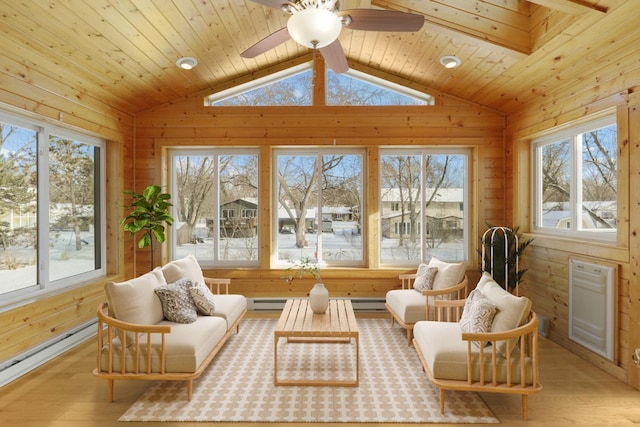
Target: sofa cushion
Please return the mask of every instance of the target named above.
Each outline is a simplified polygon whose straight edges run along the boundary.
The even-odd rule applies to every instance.
[[[412,324],[418,321],[426,319],[426,297],[413,289],[395,289],[387,292],[386,297],[386,302],[393,312],[405,323]]]
[[[171,325],[171,333],[166,334],[166,372],[173,373],[194,373],[227,332],[226,323],[223,318],[210,316],[199,316],[195,322],[188,324],[177,324],[165,320],[160,322],[161,325]],[[151,354],[151,371],[155,373],[161,372],[160,365],[160,334],[153,334]],[[138,362],[140,372],[147,372],[147,358],[146,341],[142,340],[140,346],[143,355]],[[113,355],[114,363],[113,367],[114,371],[120,371],[122,366],[122,356],[117,343]],[[127,372],[133,372],[135,364],[132,347],[126,353],[126,360]],[[108,360],[109,354],[107,345],[101,350],[102,366],[108,366]]]
[[[196,283],[194,287],[189,288],[189,292],[192,299],[199,313],[205,315],[214,315],[215,309],[215,304],[214,295],[207,286],[203,283]]]
[[[221,317],[225,319],[227,323],[227,328],[231,328],[234,323],[240,318],[245,311],[247,306],[246,299],[243,295],[231,294],[213,294],[213,300],[215,305],[214,316]]]
[[[193,283],[203,283],[205,282],[203,274],[198,262],[193,255],[188,255],[181,259],[172,261],[166,264],[161,269],[167,283],[172,283],[184,278],[187,278],[191,279]]]
[[[525,323],[528,318],[532,303],[528,298],[522,296],[518,297],[505,290],[496,282],[492,278],[490,274],[485,272],[476,287],[478,290],[498,308],[492,323],[491,332],[502,332],[507,330],[514,329]],[[498,349],[503,355],[506,350],[506,341],[498,342]],[[516,338],[512,342],[511,349],[515,348]]]
[[[439,290],[448,288],[454,286],[462,281],[466,272],[466,267],[464,263],[448,263],[440,260],[435,257],[432,257],[429,263],[429,267],[434,267],[438,269],[438,271],[435,277],[433,285],[433,290]]]
[[[461,380],[467,381],[467,342],[461,339],[461,333],[459,323],[452,322],[420,321],[414,327],[414,334],[415,342],[418,346],[433,377],[437,379]],[[492,374],[490,365],[492,347],[488,346],[481,349],[477,346],[472,346],[472,381],[479,381],[481,369],[479,358],[480,351],[484,352],[484,361],[483,368],[485,381],[491,382]],[[520,383],[521,373],[521,361],[519,350],[515,350],[510,359],[511,383]],[[499,356],[497,362],[498,369],[496,373],[498,382],[507,382],[507,359]],[[525,382],[531,385],[533,377],[532,364],[530,357],[525,357]]]
[[[195,285],[190,279],[184,278],[172,283],[157,287],[155,291],[161,301],[165,319],[173,322],[182,323],[193,323],[197,318],[197,308],[190,294],[189,289]]]
[[[491,331],[492,323],[497,311],[497,307],[493,303],[483,296],[479,289],[473,289],[465,301],[462,315],[460,319],[460,328],[462,332],[475,333],[486,333]]]
[[[420,264],[417,270],[415,279],[414,280],[413,287],[416,291],[421,292],[424,290],[432,290],[436,275],[438,271],[437,267],[430,267],[425,264]]]
[[[155,288],[167,284],[162,273],[158,268],[150,272],[131,280],[123,282],[110,282],[105,285],[105,291],[110,311],[115,318],[122,321],[139,324],[155,324],[163,319],[163,312],[160,300],[154,292]]]

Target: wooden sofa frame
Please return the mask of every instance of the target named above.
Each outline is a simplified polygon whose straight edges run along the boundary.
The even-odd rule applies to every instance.
[[[97,308],[98,326],[98,347],[97,368],[92,372],[96,377],[107,379],[108,383],[108,400],[113,402],[114,390],[114,381],[123,379],[132,380],[166,380],[187,381],[187,388],[188,400],[192,400],[193,381],[202,374],[233,332],[239,332],[239,324],[246,313],[246,309],[231,326],[227,326],[227,331],[198,368],[195,372],[179,373],[173,373],[165,372],[166,362],[165,334],[171,333],[171,325],[143,325],[130,323],[117,320],[109,314],[108,303],[104,302]],[[162,336],[161,341],[160,360],[161,372],[151,372],[151,338],[154,333]],[[220,294],[221,286],[224,286],[224,293],[228,294],[230,279],[205,278],[205,282],[212,292]],[[132,357],[137,361],[132,372],[126,372],[132,368],[123,362],[120,372],[113,369],[114,359],[119,351],[121,360],[126,360],[126,353],[133,350]],[[141,350],[146,347],[146,359],[147,371],[141,371],[138,363],[144,356]],[[101,354],[105,345],[108,345],[108,365],[103,367]],[[114,344],[114,338],[119,335],[125,340],[118,350]],[[127,347],[126,339],[127,335],[135,336],[133,345]],[[118,330],[124,332],[118,335]],[[145,339],[139,339],[142,335]],[[139,344],[146,341],[146,344]]]
[[[445,296],[450,299],[458,300],[459,299],[464,299],[467,295],[468,278],[465,276],[461,282],[451,287],[437,290],[423,290],[422,293],[426,298],[426,302],[425,307],[427,315],[426,320],[435,320],[429,317],[432,312],[429,308],[430,301],[434,301],[439,297],[441,298]],[[396,321],[399,326],[406,330],[407,342],[409,346],[412,344],[412,334],[415,323],[406,323],[386,302],[385,306],[391,317],[391,323],[393,327]],[[415,273],[409,274],[400,274],[399,278],[401,282],[402,290],[413,288],[413,283],[416,277]]]
[[[543,389],[539,381],[538,367],[539,363],[538,348],[538,318],[534,311],[530,311],[527,323],[517,328],[503,332],[481,333],[461,333],[462,340],[467,341],[467,380],[451,380],[434,378],[418,345],[414,341],[414,345],[424,369],[432,383],[440,389],[440,409],[444,414],[445,402],[445,390],[451,390],[513,394],[522,394],[522,410],[523,420],[527,420],[528,412],[528,396],[539,392]],[[521,370],[520,374],[521,382],[512,381],[509,369],[505,383],[496,380],[496,364],[498,359],[504,356],[498,355],[497,342],[506,340],[506,366],[511,366],[512,360],[511,352],[514,338],[521,350],[519,354]],[[434,302],[437,321],[459,321],[466,300],[439,300]],[[481,366],[489,365],[490,378],[484,378],[484,369],[480,369],[480,381],[472,381],[472,348],[476,346],[475,342],[482,348],[490,344],[492,349],[490,357],[485,357],[484,353],[480,351],[478,360]],[[531,358],[532,383],[526,385],[525,358]]]

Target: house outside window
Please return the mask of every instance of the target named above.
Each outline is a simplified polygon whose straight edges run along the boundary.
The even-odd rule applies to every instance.
[[[243,148],[236,149],[211,147],[206,149],[196,150],[174,150],[170,152],[171,163],[173,215],[176,222],[172,228],[171,251],[171,259],[179,259],[191,253],[203,267],[233,267],[240,266],[255,267],[259,265],[259,238],[258,227],[259,221],[258,196],[259,186],[258,163],[259,158],[257,149]]]
[[[617,131],[615,114],[590,121],[533,141],[534,201],[534,231],[547,234],[604,241],[615,242],[617,232]]]
[[[362,266],[364,262],[362,223],[363,199],[364,149],[318,149],[310,150],[282,149],[275,152],[274,180],[276,187],[274,198],[274,221],[277,226],[275,241],[278,263],[284,265],[286,261],[294,261],[306,257],[327,266]]]
[[[385,265],[414,265],[428,261],[433,256],[449,261],[466,261],[469,256],[469,248],[467,232],[468,183],[469,179],[468,166],[470,154],[469,150],[425,149],[383,149],[380,153],[380,264]]]
[[[104,151],[107,143],[95,138],[3,113],[0,117],[0,242],[4,248],[0,253],[0,300],[8,300],[73,285],[105,275],[105,200]]]

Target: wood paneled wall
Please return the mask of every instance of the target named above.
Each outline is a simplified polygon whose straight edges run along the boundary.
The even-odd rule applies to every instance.
[[[138,190],[151,183],[166,183],[166,150],[175,147],[242,146],[261,147],[261,209],[269,209],[271,202],[270,152],[274,146],[351,146],[366,147],[369,190],[364,218],[368,221],[369,243],[366,249],[368,268],[342,269],[327,269],[323,275],[332,294],[338,296],[382,297],[390,289],[398,286],[398,270],[378,269],[377,254],[377,232],[378,210],[377,198],[378,150],[384,146],[431,146],[468,147],[473,151],[471,197],[471,270],[477,269],[475,246],[479,242],[477,228],[483,229],[486,222],[498,224],[504,222],[504,115],[454,99],[438,98],[439,106],[407,107],[334,107],[326,106],[304,107],[203,107],[203,94],[192,97],[138,114],[136,118],[135,179]],[[280,278],[282,271],[272,270],[269,265],[272,249],[271,237],[274,227],[263,221],[263,240],[260,249],[261,269],[211,270],[210,275],[233,278],[234,289],[249,297],[258,296],[284,297],[305,295],[311,287],[311,281],[301,280],[288,285]],[[149,251],[138,252],[138,271],[148,270]],[[262,218],[271,218],[267,211],[261,211]]]
[[[134,259],[133,243],[127,241],[126,246],[118,222],[122,214],[122,189],[133,187],[132,173],[133,116],[116,110],[98,99],[85,96],[76,96],[65,97],[62,93],[76,93],[78,89],[70,86],[66,82],[58,82],[60,94],[41,86],[41,74],[34,68],[29,82],[20,78],[20,74],[2,74],[2,85],[0,89],[0,109],[89,134],[107,140],[107,271],[111,280],[133,275],[133,263],[124,264],[124,259]],[[63,333],[95,317],[96,310],[100,302],[104,301],[103,281],[76,287],[71,290],[52,292],[24,301],[18,301],[9,306],[0,306],[0,363],[26,350]]]
[[[628,63],[613,75],[600,75],[594,72],[593,78],[579,81],[562,91],[547,94],[546,98],[509,115],[506,135],[508,174],[507,217],[525,231],[530,230],[531,194],[531,139],[557,128],[608,110],[617,111],[619,140],[618,161],[618,184],[619,210],[618,243],[614,245],[597,244],[533,234],[526,235],[535,239],[524,259],[528,270],[521,290],[533,300],[535,311],[551,320],[550,338],[635,387],[640,389],[640,373],[631,360],[631,351],[640,345],[640,335],[637,331],[640,320],[640,303],[638,287],[640,244],[638,232],[640,228],[640,194],[637,190],[639,185],[640,143],[640,117],[638,113],[639,97],[635,92],[640,84],[640,65]],[[617,266],[618,276],[616,324],[616,360],[612,363],[570,340],[568,336],[569,277],[568,260],[572,257]],[[599,81],[599,86],[594,87],[591,81]]]

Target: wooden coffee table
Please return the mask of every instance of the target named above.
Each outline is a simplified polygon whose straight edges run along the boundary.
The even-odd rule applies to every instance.
[[[329,306],[325,314],[313,314],[307,299],[291,299],[286,301],[284,309],[274,332],[274,384],[282,386],[348,386],[357,387],[359,383],[359,333],[351,301],[347,300],[330,300]],[[278,342],[281,337],[287,338],[287,342],[310,343],[350,343],[353,338],[355,341],[355,379],[340,380],[278,379]]]

